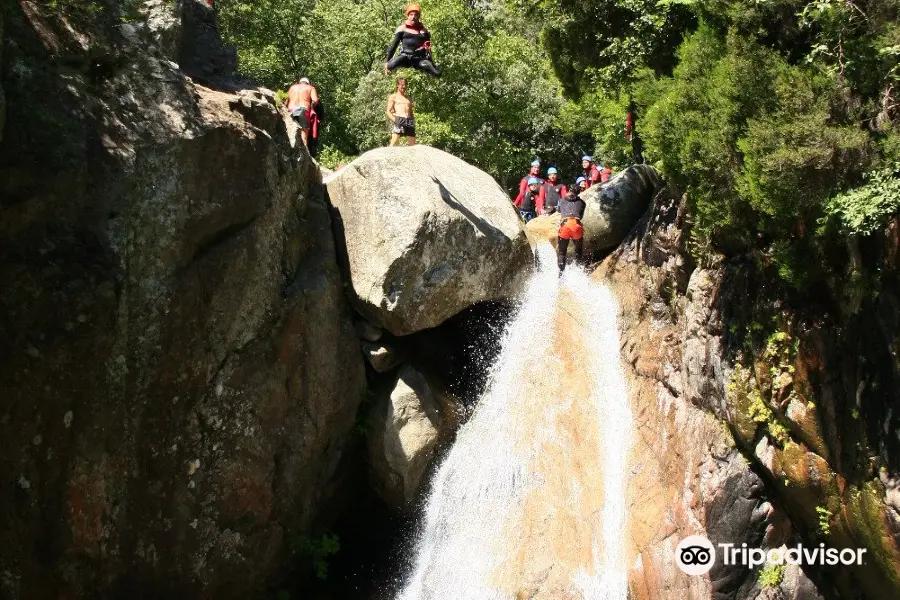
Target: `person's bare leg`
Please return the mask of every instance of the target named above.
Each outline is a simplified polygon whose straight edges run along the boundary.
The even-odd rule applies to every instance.
[[[408,146],[413,146],[416,144],[416,140],[415,136],[408,136]]]
[[[304,144],[304,145],[308,147],[308,131],[305,129],[301,129],[301,138]]]
[[[400,135],[395,133],[392,133],[391,138],[389,145],[393,147],[397,145],[398,141],[399,141]]]

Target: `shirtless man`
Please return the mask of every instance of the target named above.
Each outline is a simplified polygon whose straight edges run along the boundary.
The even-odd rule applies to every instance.
[[[308,78],[304,77],[290,87],[286,101],[288,110],[300,129],[303,143],[308,146],[308,136],[310,125],[310,111],[313,106],[318,103],[319,99],[318,91],[310,82]]]
[[[388,118],[393,124],[390,146],[396,146],[401,136],[406,136],[408,141],[409,147],[415,145],[415,124],[413,112],[413,103],[411,99],[405,95],[407,83],[405,79],[401,78],[397,80],[396,92],[389,96],[387,104],[386,113]]]

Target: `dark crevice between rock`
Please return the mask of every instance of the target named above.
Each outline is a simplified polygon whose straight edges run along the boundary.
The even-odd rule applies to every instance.
[[[389,509],[375,491],[370,481],[366,436],[372,410],[379,399],[388,396],[396,383],[398,367],[383,374],[366,364],[367,385],[356,421],[353,446],[344,454],[335,499],[317,521],[320,529],[313,532],[313,537],[329,532],[337,536],[340,542],[340,551],[328,561],[328,576],[322,580],[313,573],[311,560],[295,556],[297,563],[293,578],[272,592],[285,591],[296,597],[318,600],[387,600],[395,596],[410,565],[417,527],[423,516],[429,485],[424,484],[414,509],[403,516]],[[394,348],[403,358],[403,363],[409,364],[458,398],[468,414],[482,394],[501,348],[503,334],[512,314],[512,307],[503,303],[487,302],[470,307],[435,328],[400,337],[385,332],[377,343]],[[448,443],[439,450],[424,481],[431,482],[433,473],[452,444]]]
[[[494,364],[500,352],[503,335],[513,313],[513,306],[498,302],[484,302],[475,305],[455,315],[437,327],[397,339],[397,344],[404,348],[413,366],[436,377],[462,404],[467,411],[472,409],[483,392]]]
[[[338,482],[333,501],[326,503],[309,536],[315,539],[324,534],[336,535],[340,545],[339,551],[327,559],[327,572],[323,578],[316,574],[313,563],[308,556],[293,554],[294,570],[291,578],[271,590],[271,597],[302,598],[308,600],[387,600],[393,597],[399,582],[398,568],[407,552],[408,540],[412,539],[413,527],[411,522],[392,513],[369,485],[365,437],[364,432],[358,430],[351,447],[346,450],[339,469]],[[291,544],[291,534],[286,537]]]

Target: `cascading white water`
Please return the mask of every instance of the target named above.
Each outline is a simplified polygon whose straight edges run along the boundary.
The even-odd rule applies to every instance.
[[[626,566],[626,499],[627,465],[631,436],[631,416],[620,361],[615,298],[606,286],[592,282],[582,270],[571,267],[559,279],[551,246],[539,249],[541,268],[530,280],[516,315],[506,331],[500,356],[493,368],[487,389],[434,478],[410,574],[397,600],[503,600],[550,599],[625,600],[627,593]]]

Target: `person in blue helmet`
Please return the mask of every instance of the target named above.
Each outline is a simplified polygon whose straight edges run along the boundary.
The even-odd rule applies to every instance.
[[[540,193],[541,179],[537,177],[530,177],[527,181],[527,187],[521,202],[518,206],[520,216],[526,224],[537,215],[537,204]]]
[[[580,194],[582,192],[589,188],[586,178],[580,175],[576,180],[575,184],[576,192]]]
[[[531,164],[529,172],[526,176],[521,179],[519,187],[519,191],[514,201],[514,203],[517,207],[521,205],[522,199],[528,188],[528,180],[531,178],[538,178],[541,184],[543,180],[540,176],[540,170],[541,164],[539,160],[534,160]]]
[[[588,188],[595,184],[600,182],[602,176],[601,172],[597,167],[590,155],[584,155],[582,158],[583,175],[585,179]]]
[[[540,186],[540,193],[537,204],[537,213],[541,215],[549,215],[555,213],[560,200],[566,196],[566,186],[559,182],[558,170],[554,167],[547,169],[547,180]]]

